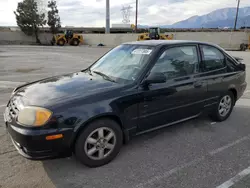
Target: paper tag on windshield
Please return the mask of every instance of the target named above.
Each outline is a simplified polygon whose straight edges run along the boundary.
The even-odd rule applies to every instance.
[[[139,54],[144,55],[148,55],[153,51],[150,49],[136,49],[132,51],[131,54]]]

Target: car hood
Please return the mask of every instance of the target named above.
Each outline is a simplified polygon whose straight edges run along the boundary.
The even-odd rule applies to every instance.
[[[92,76],[86,73],[82,72],[77,72],[79,73],[75,73],[53,77],[34,82],[18,87],[13,97],[20,98],[24,106],[31,105],[44,107],[63,102],[71,101],[75,99],[83,98],[90,95],[100,94],[103,92],[116,88],[120,86],[120,84],[116,83],[106,80],[99,76]]]

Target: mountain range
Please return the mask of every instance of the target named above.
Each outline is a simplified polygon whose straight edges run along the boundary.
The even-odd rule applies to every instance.
[[[189,18],[188,19],[177,22],[171,25],[161,25],[158,27],[165,28],[225,28],[225,27],[229,28],[233,28],[234,26],[235,18],[237,9],[235,8],[225,8],[223,9],[219,9],[212,12],[208,14],[200,16],[196,15]],[[246,26],[250,27],[250,7],[239,8],[239,13],[237,25],[237,28],[241,27]],[[149,27],[144,25],[140,27],[142,28]]]

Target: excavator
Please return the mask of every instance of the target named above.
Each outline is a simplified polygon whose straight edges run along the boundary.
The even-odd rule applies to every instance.
[[[79,46],[78,45],[83,43],[83,36],[80,34],[76,34],[71,30],[67,30],[62,34],[57,34],[53,36],[51,43],[52,45],[56,45],[54,44],[61,46],[65,46],[63,45],[67,44],[75,46]]]
[[[160,33],[160,28],[158,27],[151,27],[150,26],[149,31],[148,33],[143,33],[138,35],[138,39],[137,39],[138,41],[147,40],[173,40],[174,36],[173,34],[169,35],[166,35],[162,33]]]

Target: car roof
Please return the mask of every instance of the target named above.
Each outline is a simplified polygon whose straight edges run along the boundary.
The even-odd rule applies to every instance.
[[[163,45],[161,46],[166,45],[184,44],[205,44],[214,46],[218,48],[221,48],[218,45],[206,42],[197,41],[187,40],[146,40],[144,41],[136,41],[124,43],[123,44],[140,45],[156,46]]]

